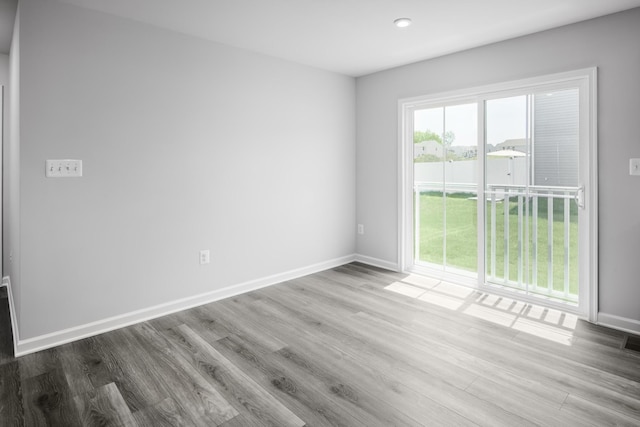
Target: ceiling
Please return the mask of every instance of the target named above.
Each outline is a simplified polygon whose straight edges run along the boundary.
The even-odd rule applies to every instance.
[[[81,6],[221,43],[353,76],[357,76],[556,27],[640,6],[640,0],[56,0],[62,2]],[[400,17],[410,17],[414,25],[404,29],[395,28],[393,20]],[[13,0],[0,0],[4,4]]]

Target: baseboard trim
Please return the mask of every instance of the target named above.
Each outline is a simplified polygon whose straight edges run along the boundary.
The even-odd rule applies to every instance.
[[[12,291],[11,284],[9,275],[2,278],[2,282],[0,286],[7,288],[7,293],[9,306],[10,318],[14,355],[16,355],[18,351],[17,346],[18,341],[19,343],[18,325],[16,315],[15,304]]]
[[[376,267],[387,269],[392,271],[399,272],[400,270],[398,263],[395,263],[380,259],[363,255],[357,254],[355,256],[355,261],[359,262]]]
[[[350,255],[338,258],[282,273],[226,287],[218,290],[197,295],[136,311],[44,335],[23,340],[14,340],[15,353],[16,357],[21,356],[100,334],[198,306],[266,287],[321,271],[337,267],[352,262],[356,259],[356,255]]]
[[[623,317],[618,316],[600,312],[597,317],[597,324],[603,326],[618,330],[636,335],[640,335],[640,321]]]

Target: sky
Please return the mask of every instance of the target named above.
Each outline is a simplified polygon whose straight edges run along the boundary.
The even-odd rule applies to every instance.
[[[453,131],[455,135],[454,146],[477,146],[477,103],[417,110],[414,117],[414,130],[419,131],[429,130],[441,135],[446,132]],[[510,139],[526,138],[526,96],[516,96],[518,97],[503,98],[487,101],[487,123],[486,128],[488,144],[495,145]]]

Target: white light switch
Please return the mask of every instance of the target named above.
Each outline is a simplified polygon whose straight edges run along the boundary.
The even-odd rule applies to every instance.
[[[630,160],[630,175],[640,175],[640,158],[633,158],[631,159]]]
[[[76,177],[82,177],[82,160],[62,159],[64,160],[46,160],[46,177],[51,178]]]

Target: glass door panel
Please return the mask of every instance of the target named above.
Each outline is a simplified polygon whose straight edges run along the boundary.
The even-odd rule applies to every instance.
[[[428,266],[435,269],[457,272],[477,272],[477,208],[476,204],[477,190],[477,103],[414,110],[413,122],[414,198],[414,263]]]
[[[485,221],[486,245],[486,281],[571,302],[578,302],[578,211],[576,199],[580,190],[578,185],[579,115],[578,88],[496,99],[486,101],[485,190],[487,199]]]

